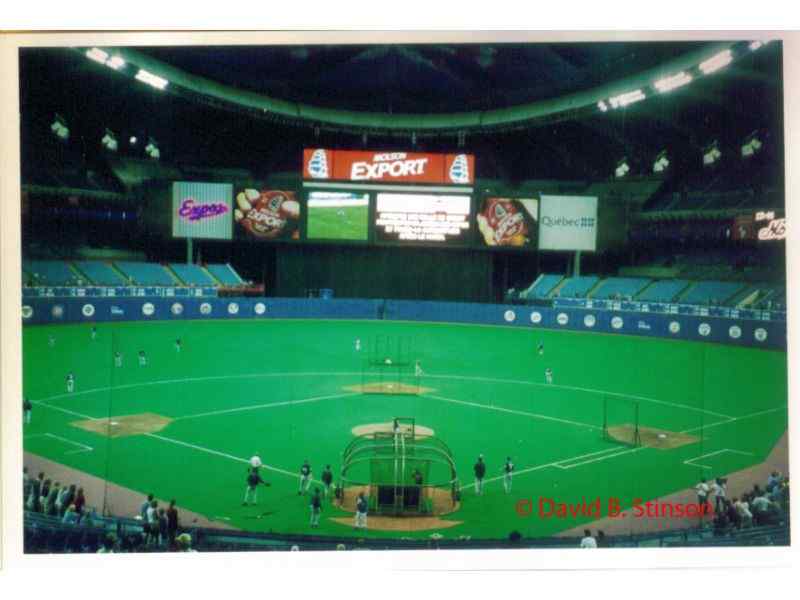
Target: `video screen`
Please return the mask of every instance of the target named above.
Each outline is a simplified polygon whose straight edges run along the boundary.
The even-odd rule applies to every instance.
[[[235,238],[259,241],[299,240],[300,205],[293,191],[263,190],[250,188],[241,190],[237,193],[234,212],[235,232]]]
[[[487,197],[482,200],[476,216],[477,226],[480,233],[479,244],[488,247],[529,249],[534,250],[536,246],[538,211],[539,200],[535,198],[515,198]]]
[[[312,191],[308,196],[307,207],[307,230],[306,237],[310,240],[357,240],[366,241],[368,237],[368,225],[369,197],[368,193]]]
[[[469,243],[470,222],[470,197],[465,195],[444,195],[401,193],[378,193],[376,205],[376,239],[380,241],[406,243],[465,244]]]
[[[229,184],[193,182],[172,182],[172,236],[177,238],[212,239],[231,240],[231,217],[233,186]]]

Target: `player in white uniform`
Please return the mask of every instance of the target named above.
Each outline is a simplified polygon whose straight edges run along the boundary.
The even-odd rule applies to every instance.
[[[122,367],[122,356],[120,352],[116,352],[114,358],[115,366],[118,367]]]
[[[544,353],[544,347],[543,343],[540,342],[538,345],[537,350],[538,353],[541,357]]]
[[[249,461],[250,467],[256,471],[263,465],[262,461],[259,455],[257,453],[253,455]]]
[[[357,338],[355,341],[355,351],[359,352],[361,349],[361,342],[360,338]]]
[[[54,336],[50,335],[49,337],[48,335],[48,343],[49,347],[53,348],[55,345],[55,341],[56,341]]]
[[[311,480],[311,476],[312,470],[307,460],[305,460],[301,468],[300,472],[301,476],[300,481],[300,487],[297,495],[305,495],[310,485]]]
[[[547,384],[552,384],[553,382],[553,376],[552,369],[548,367],[545,371],[545,379]]]
[[[178,353],[180,353],[182,345],[181,339],[179,338],[177,338],[175,342],[175,346],[177,354]]]
[[[139,365],[143,367],[147,365],[147,359],[144,351],[140,350],[138,355],[139,359]]]
[[[75,384],[74,375],[70,372],[66,377],[66,387],[67,393],[73,393]]]
[[[514,470],[514,466],[511,461],[511,457],[507,457],[506,463],[504,465],[502,470],[504,474],[503,481],[504,489],[507,494],[511,492],[512,482],[512,475]]]
[[[91,338],[92,340],[96,340],[97,334],[97,330],[96,326],[93,326],[91,329]]]
[[[415,377],[420,377],[424,375],[424,373],[421,367],[421,365],[420,360],[416,360],[415,363]]]

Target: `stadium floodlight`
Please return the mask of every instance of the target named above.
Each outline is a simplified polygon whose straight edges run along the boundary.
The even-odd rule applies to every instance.
[[[667,154],[667,150],[662,150],[657,156],[655,161],[653,165],[653,173],[661,173],[665,171],[668,167],[670,163]]]
[[[118,70],[123,67],[127,63],[121,57],[117,56],[113,56],[105,62],[106,66],[107,66],[115,70]]]
[[[715,141],[705,148],[703,155],[703,164],[706,166],[710,166],[717,162],[721,157],[722,155],[717,141]]]
[[[770,40],[766,40],[760,41],[761,40],[758,40],[750,42],[749,47],[750,51],[755,51],[768,44]]]
[[[160,151],[155,141],[151,136],[148,140],[148,145],[144,148],[146,153],[151,159],[158,160],[160,159]]]
[[[94,47],[86,51],[85,55],[90,59],[101,64],[105,64],[109,56],[106,52],[98,48]]]
[[[618,163],[616,168],[615,173],[616,178],[621,178],[625,177],[630,170],[627,160],[624,156]]]
[[[131,136],[129,140],[129,143],[132,145],[136,145],[138,141],[137,137],[135,136]]]
[[[161,90],[165,89],[169,82],[165,79],[151,73],[141,68],[136,74],[135,79],[136,79],[154,87]]]
[[[645,93],[640,89],[638,89],[633,91],[624,93],[613,97],[609,98],[609,102],[614,109],[625,107],[636,102],[646,99]]]
[[[718,53],[705,61],[699,64],[699,68],[706,76],[726,66],[732,62],[733,57],[730,49]]]
[[[103,147],[110,151],[115,152],[118,150],[118,143],[116,138],[114,134],[110,129],[106,129],[103,137],[101,140]]]
[[[61,140],[64,141],[68,140],[70,132],[65,120],[60,114],[56,114],[53,122],[50,127],[55,136]]]
[[[686,85],[692,81],[693,77],[684,71],[678,73],[655,81],[653,85],[660,93],[665,93],[682,86]]]
[[[597,103],[599,110],[603,112],[607,112],[608,110],[608,106],[605,102],[605,101],[602,100]]]
[[[750,157],[756,154],[761,148],[763,144],[762,143],[757,132],[752,132],[746,139],[744,143],[741,147],[741,155],[744,159]]]

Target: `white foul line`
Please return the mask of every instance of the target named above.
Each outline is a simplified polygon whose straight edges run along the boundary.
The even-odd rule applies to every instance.
[[[743,455],[750,456],[754,454],[747,452],[731,449],[725,448],[713,452],[704,454],[684,461],[684,464],[692,466],[699,467],[705,469],[711,469],[712,467],[707,465],[699,464],[700,463],[695,464],[694,461],[718,455],[726,452]]]
[[[269,408],[294,405],[315,402],[327,399],[332,399],[348,397],[358,395],[354,392],[337,394],[333,395],[320,396],[304,399],[247,406],[203,413],[193,414],[172,418],[173,421],[220,415],[244,411],[256,410],[264,408]]]
[[[59,440],[66,443],[79,447],[79,450],[75,450],[64,453],[64,455],[68,455],[80,453],[93,451],[95,449],[93,447],[70,440],[56,435],[51,433],[43,433],[41,434],[36,434],[25,436],[25,440],[26,439],[37,437],[48,437]]]
[[[447,398],[441,396],[426,394],[421,394],[424,397],[452,403],[476,407],[495,411],[521,415],[540,419],[553,421],[575,426],[598,430],[602,430],[602,428],[597,426],[581,422],[572,421],[549,416],[512,409],[483,404]]]

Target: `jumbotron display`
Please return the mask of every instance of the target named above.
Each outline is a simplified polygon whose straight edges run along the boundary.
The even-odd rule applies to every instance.
[[[402,193],[378,193],[376,197],[376,207],[375,232],[376,240],[380,242],[450,244],[466,245],[470,243],[470,195],[445,195]]]

